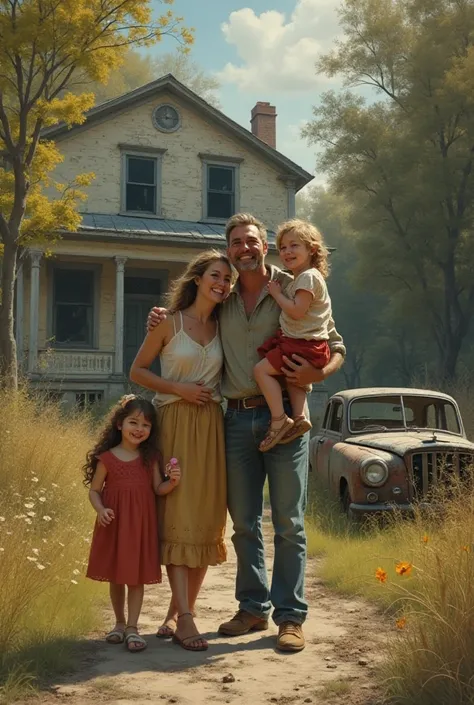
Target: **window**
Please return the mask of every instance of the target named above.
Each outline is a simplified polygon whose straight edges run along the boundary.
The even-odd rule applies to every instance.
[[[157,158],[153,157],[127,154],[125,157],[125,190],[124,199],[125,211],[130,212],[156,214],[158,209],[157,198],[157,181],[158,169]]]
[[[343,405],[341,402],[335,401],[332,406],[332,410],[329,428],[330,430],[335,432],[340,433],[342,429]]]
[[[53,318],[52,333],[56,344],[74,347],[92,347],[94,330],[94,304],[95,276],[93,270],[82,269],[56,268],[53,272]]]
[[[207,165],[207,218],[226,219],[235,213],[235,167],[216,165]]]
[[[87,391],[83,392],[77,392],[75,395],[75,402],[78,409],[82,411],[102,401],[103,396],[102,392],[92,391]]]

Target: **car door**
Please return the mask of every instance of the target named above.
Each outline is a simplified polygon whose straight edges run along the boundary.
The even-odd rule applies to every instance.
[[[334,398],[331,403],[324,421],[325,425],[324,432],[318,442],[319,444],[317,456],[317,462],[319,475],[324,482],[329,486],[334,485],[334,479],[331,472],[331,456],[334,445],[341,440],[343,424],[343,415],[344,409],[342,401]]]

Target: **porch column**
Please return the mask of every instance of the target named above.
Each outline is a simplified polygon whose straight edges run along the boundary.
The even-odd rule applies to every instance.
[[[15,318],[15,333],[17,349],[17,359],[20,369],[23,361],[24,315],[24,277],[23,270],[24,262],[23,258],[19,258],[17,263],[16,284],[16,295]]]
[[[124,325],[124,269],[127,257],[115,256],[116,270],[116,297],[115,320],[115,352],[114,371],[116,375],[123,375],[123,347]]]
[[[30,298],[29,344],[28,365],[28,373],[36,372],[38,356],[38,330],[39,308],[39,285],[40,263],[43,252],[36,250],[29,250],[31,265]]]

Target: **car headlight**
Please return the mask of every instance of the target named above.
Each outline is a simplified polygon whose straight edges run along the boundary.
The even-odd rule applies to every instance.
[[[387,481],[389,472],[386,463],[380,459],[366,459],[361,465],[360,471],[362,480],[366,485],[373,486],[381,486]]]

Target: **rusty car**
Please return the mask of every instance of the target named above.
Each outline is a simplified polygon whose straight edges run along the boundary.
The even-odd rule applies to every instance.
[[[310,466],[318,481],[329,490],[330,496],[340,501],[342,508],[352,520],[359,520],[371,515],[399,510],[403,513],[412,513],[415,502],[428,502],[434,487],[453,474],[459,477],[474,463],[474,444],[467,439],[458,405],[450,395],[423,389],[399,388],[364,388],[341,391],[329,398],[321,426],[310,441]]]

